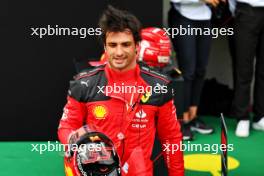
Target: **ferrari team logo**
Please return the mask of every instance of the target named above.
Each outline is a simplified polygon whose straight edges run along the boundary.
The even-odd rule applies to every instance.
[[[147,91],[141,98],[141,101],[144,103],[146,103],[149,99],[151,95],[151,93]]]
[[[98,105],[94,107],[93,111],[93,115],[94,115],[96,119],[105,119],[105,118],[108,113],[108,112],[107,108],[103,105]]]

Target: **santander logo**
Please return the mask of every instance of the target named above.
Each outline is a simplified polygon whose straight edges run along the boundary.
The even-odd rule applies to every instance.
[[[146,113],[142,110],[144,109],[142,109],[136,113],[136,117],[139,118],[145,118],[146,117]]]

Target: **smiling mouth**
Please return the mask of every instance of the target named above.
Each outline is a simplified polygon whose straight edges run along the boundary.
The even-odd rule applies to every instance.
[[[125,58],[114,58],[113,60],[117,63],[123,63],[125,60]]]

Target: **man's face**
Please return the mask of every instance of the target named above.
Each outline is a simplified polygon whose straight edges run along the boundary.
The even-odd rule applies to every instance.
[[[109,57],[108,61],[110,65],[111,68],[114,69],[122,71],[126,71],[131,69],[135,67],[136,65],[136,45],[132,33],[128,30],[127,30],[123,32],[110,32],[106,33],[106,35],[105,50]]]

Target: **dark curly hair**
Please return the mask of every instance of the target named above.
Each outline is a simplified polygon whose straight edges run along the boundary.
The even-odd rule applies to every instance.
[[[126,11],[121,10],[117,9],[110,5],[108,5],[107,9],[104,11],[99,21],[99,27],[100,27],[102,31],[101,38],[102,41],[105,45],[106,39],[106,33],[109,32],[122,32],[126,30],[127,29],[129,29],[132,33],[135,43],[138,43],[141,39],[140,32],[141,28],[141,24],[139,20],[132,14]]]

